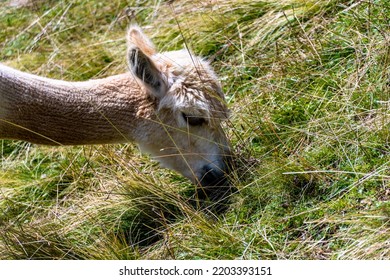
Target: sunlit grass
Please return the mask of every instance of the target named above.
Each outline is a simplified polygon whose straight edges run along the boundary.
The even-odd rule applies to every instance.
[[[137,20],[161,51],[187,47],[211,60],[224,86],[232,116],[225,126],[234,147],[237,168],[230,178],[239,191],[232,195],[229,209],[221,215],[195,209],[191,202],[194,186],[175,173],[161,169],[138,151],[133,144],[85,147],[42,147],[19,142],[0,141],[0,258],[71,259],[388,259],[390,250],[389,215],[390,211],[390,114],[388,30],[389,10],[387,1],[245,1],[145,1],[139,6],[119,0],[102,4],[98,1],[41,1],[29,7],[0,7],[0,60],[25,71],[55,78],[78,80],[101,77],[126,71],[124,35],[129,22]],[[127,16],[132,10],[137,19]]]

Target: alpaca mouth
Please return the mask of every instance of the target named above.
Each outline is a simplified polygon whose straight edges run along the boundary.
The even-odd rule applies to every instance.
[[[208,202],[212,203],[220,206],[229,204],[229,199],[236,188],[230,184],[229,179],[229,174],[232,169],[232,161],[230,156],[224,159],[217,169],[217,167],[215,164],[211,164],[204,166],[201,175],[198,180],[198,184],[196,192],[197,198],[201,203]]]

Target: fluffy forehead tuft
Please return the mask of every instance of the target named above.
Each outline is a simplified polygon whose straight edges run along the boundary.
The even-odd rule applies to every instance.
[[[228,119],[228,111],[223,93],[221,87],[215,74],[208,62],[192,54],[185,50],[176,51],[159,54],[157,59],[162,67],[162,71],[167,75],[169,84],[170,85],[168,94],[160,101],[160,108],[170,108],[176,111],[181,111],[187,114],[205,118],[210,120],[209,123],[219,123],[221,119]]]

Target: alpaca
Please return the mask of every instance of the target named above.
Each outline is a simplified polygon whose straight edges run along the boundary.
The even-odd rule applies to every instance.
[[[22,72],[0,64],[0,139],[15,139],[43,145],[83,145],[117,143],[132,141],[136,142],[142,151],[148,153],[163,166],[174,170],[188,178],[202,190],[197,192],[199,199],[218,200],[229,187],[225,187],[229,169],[230,145],[221,127],[221,121],[228,118],[228,111],[222,90],[215,74],[208,63],[185,50],[157,53],[152,43],[138,26],[134,25],[129,28],[127,39],[129,72],[101,79],[77,82],[50,79]]]

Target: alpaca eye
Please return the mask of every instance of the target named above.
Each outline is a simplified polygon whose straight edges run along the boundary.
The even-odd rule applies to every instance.
[[[199,126],[207,122],[206,121],[204,118],[200,117],[193,116],[182,113],[183,118],[184,118],[187,123],[188,124],[192,126]]]

